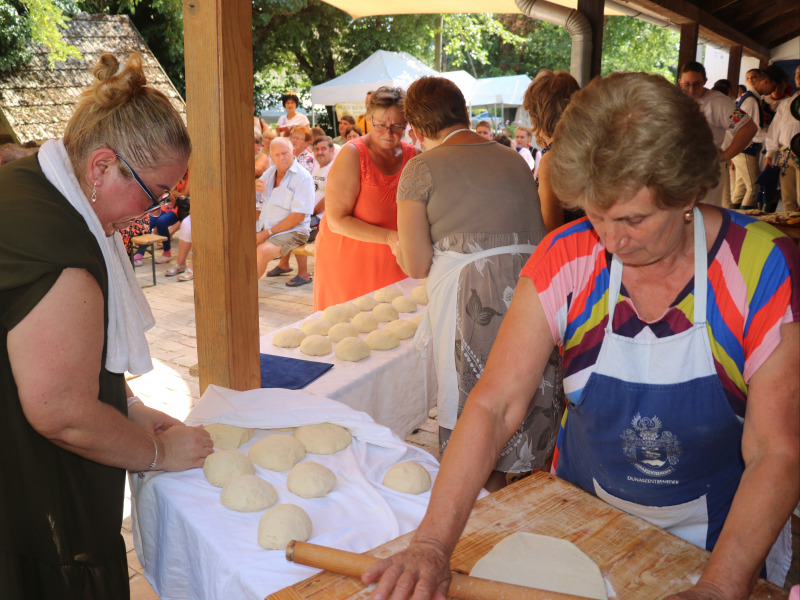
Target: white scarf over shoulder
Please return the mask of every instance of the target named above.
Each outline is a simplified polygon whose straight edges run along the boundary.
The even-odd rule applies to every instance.
[[[38,154],[38,160],[45,176],[81,215],[97,241],[104,259],[108,275],[108,327],[106,369],[115,373],[143,374],[153,369],[145,332],[154,325],[155,321],[148,303],[139,286],[119,232],[107,237],[98,218],[76,179],[71,162],[64,147],[63,139],[45,141]]]

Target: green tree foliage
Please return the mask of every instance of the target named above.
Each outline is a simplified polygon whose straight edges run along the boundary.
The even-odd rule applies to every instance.
[[[663,75],[672,82],[676,81],[680,35],[665,28],[642,21],[632,17],[614,16],[606,19],[603,40],[603,53],[601,61],[601,74],[606,75],[616,71],[641,71]]]
[[[0,0],[0,68],[0,72],[11,71],[29,62],[33,56],[30,47],[30,43],[40,43],[49,49],[49,62],[51,66],[58,61],[63,61],[70,56],[81,58],[77,49],[65,43],[60,32],[65,26],[66,20],[75,10],[75,4],[70,0]]]

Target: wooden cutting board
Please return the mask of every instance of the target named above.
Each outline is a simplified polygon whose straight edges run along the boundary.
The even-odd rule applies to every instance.
[[[708,552],[642,520],[622,512],[580,489],[548,474],[536,473],[477,502],[453,555],[451,567],[455,572],[468,573],[476,561],[489,551],[496,543],[513,532],[523,531],[562,538],[574,543],[597,564],[620,600],[656,600],[689,587],[698,580],[709,557]],[[328,572],[321,573],[269,596],[266,600],[368,600],[370,593],[357,579]],[[750,598],[758,600],[785,600],[789,593],[760,578]],[[406,547],[412,537],[413,531],[366,553],[384,558]]]

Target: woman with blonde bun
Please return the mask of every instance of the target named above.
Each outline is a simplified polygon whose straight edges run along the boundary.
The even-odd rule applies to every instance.
[[[5,433],[0,439],[0,585],[6,598],[46,598],[117,599],[130,597],[125,544],[120,534],[126,471],[176,471],[201,466],[214,447],[203,428],[191,428],[141,402],[127,386],[124,373],[141,374],[153,369],[144,332],[154,320],[127,258],[119,233],[133,221],[159,209],[186,170],[191,147],[183,121],[163,93],[147,86],[140,57],[134,54],[122,69],[114,55],[103,54],[94,69],[94,85],[82,94],[62,139],[47,141],[37,154],[0,167],[0,323],[3,350],[0,354],[0,393]]]

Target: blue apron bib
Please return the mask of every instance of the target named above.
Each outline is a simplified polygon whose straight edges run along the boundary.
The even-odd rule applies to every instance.
[[[633,339],[613,333],[612,324],[621,285],[622,262],[613,256],[610,272],[608,321],[597,362],[579,399],[571,404],[560,437],[557,474],[622,510],[641,517],[710,551],[716,542],[740,480],[744,465],[740,452],[743,424],[731,409],[716,371],[706,325],[707,255],[702,213],[694,208],[694,325],[684,332],[664,338]]]

